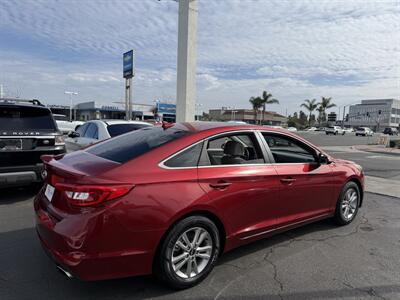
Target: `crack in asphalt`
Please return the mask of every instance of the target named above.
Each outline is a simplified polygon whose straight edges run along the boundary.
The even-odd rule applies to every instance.
[[[373,227],[369,222],[368,218],[365,217],[365,215],[362,215],[361,218],[362,219],[360,223],[356,226],[354,230],[348,233],[342,234],[336,234],[325,237],[317,238],[299,238],[290,233],[285,233],[283,234],[291,238],[296,241],[301,241],[306,242],[310,241],[311,242],[324,242],[330,240],[330,239],[347,237],[355,234],[359,233],[360,227],[363,225],[369,225]]]
[[[269,259],[269,256],[274,252],[274,248],[271,248],[269,252],[264,256],[264,260],[268,262],[273,268],[273,278],[275,282],[279,285],[280,291],[278,294],[279,298],[282,300],[283,300],[282,292],[284,291],[284,285],[282,281],[278,278],[278,267],[273,261]],[[287,244],[286,246],[288,246]]]
[[[386,300],[388,299],[383,296],[379,295],[372,287],[366,289],[364,288],[355,287],[349,283],[347,282],[342,282],[343,285],[347,287],[361,292],[366,293],[370,296],[372,296],[381,299]]]
[[[337,234],[331,235],[327,237],[321,238],[299,238],[287,232],[282,234],[290,238],[290,240],[285,243],[281,245],[271,246],[268,252],[264,256],[262,261],[258,261],[249,265],[246,267],[241,267],[234,264],[228,263],[221,264],[221,266],[229,266],[237,269],[244,272],[243,274],[233,279],[226,284],[223,288],[219,290],[218,294],[215,296],[214,300],[218,299],[232,284],[245,276],[249,271],[253,270],[254,266],[262,267],[263,266],[262,262],[264,261],[271,265],[273,269],[273,279],[279,287],[279,291],[278,295],[281,300],[285,299],[282,294],[285,289],[284,282],[279,279],[278,273],[279,269],[277,265],[270,259],[271,255],[279,248],[285,248],[290,247],[292,243],[299,242],[325,242],[331,239],[337,238],[341,238],[346,237],[359,233],[360,227],[364,225],[368,225],[372,226],[369,222],[368,218],[364,215],[360,216],[361,220],[357,226],[351,232],[344,234]],[[372,291],[368,290],[360,289],[361,291],[369,293],[375,293],[377,297],[381,297],[372,288]]]

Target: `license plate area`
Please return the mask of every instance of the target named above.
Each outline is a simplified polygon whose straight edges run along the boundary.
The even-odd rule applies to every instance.
[[[47,199],[51,202],[54,194],[55,188],[49,184],[47,184],[45,191],[45,195]]]
[[[0,151],[9,151],[22,150],[22,139],[0,139]]]

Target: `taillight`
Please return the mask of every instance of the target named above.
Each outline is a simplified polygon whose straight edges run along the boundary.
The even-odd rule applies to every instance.
[[[103,202],[115,199],[124,196],[135,186],[131,185],[108,185],[103,186],[93,185],[83,185],[61,184],[57,184],[56,189],[60,190],[69,203],[74,206],[84,207],[97,205]]]
[[[55,138],[55,144],[56,146],[65,145],[65,143],[63,135],[56,135]]]

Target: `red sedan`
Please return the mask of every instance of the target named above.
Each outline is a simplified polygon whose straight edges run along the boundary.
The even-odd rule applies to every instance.
[[[38,235],[43,247],[65,274],[85,280],[97,280],[153,273],[174,288],[185,288],[197,284],[211,272],[220,254],[247,243],[318,220],[332,217],[342,226],[353,221],[363,200],[364,175],[361,167],[354,163],[333,158],[315,146],[288,131],[265,127],[237,124],[193,122],[161,127],[144,128],[97,144],[86,149],[65,155],[44,158],[47,174],[46,183],[34,201]]]

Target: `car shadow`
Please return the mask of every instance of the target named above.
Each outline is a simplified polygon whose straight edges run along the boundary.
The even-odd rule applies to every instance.
[[[42,186],[41,182],[36,184],[32,184],[27,186],[2,188],[0,190],[0,205],[5,204],[10,204],[18,202],[25,201],[28,199],[31,199],[37,195]]]
[[[58,298],[58,300],[65,299],[90,298],[103,299],[121,299],[125,298],[134,299],[150,298],[164,296],[177,296],[180,292],[190,296],[194,295],[188,291],[178,292],[170,289],[163,285],[152,276],[144,276],[122,279],[109,280],[93,282],[85,282],[74,279],[69,279],[58,271],[55,265],[44,253],[37,238],[34,227],[20,230],[0,233],[0,267],[0,299],[35,299]],[[234,260],[244,259],[261,250],[267,250],[308,234],[319,231],[328,231],[337,228],[331,220],[325,220],[293,230],[288,234],[281,234],[246,245],[224,254],[217,265],[222,265]],[[302,296],[312,298],[323,294],[314,295],[306,293]],[[191,291],[195,292],[202,284],[198,287],[194,287]],[[295,299],[296,295],[287,295]],[[218,268],[213,272],[219,272]],[[271,294],[272,298],[276,296]]]

